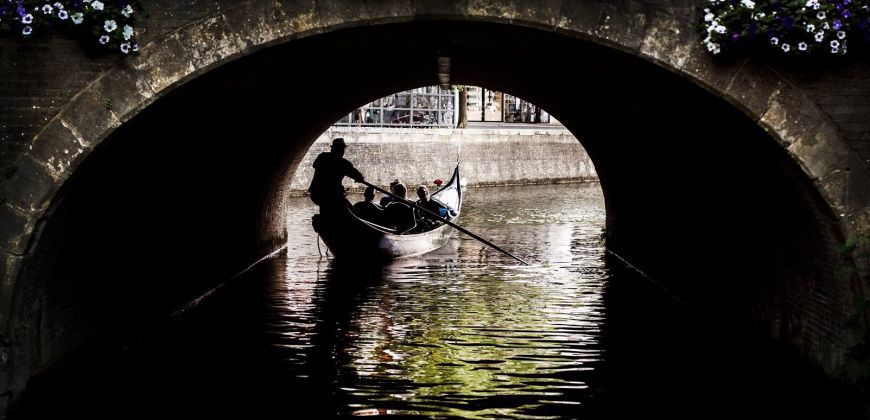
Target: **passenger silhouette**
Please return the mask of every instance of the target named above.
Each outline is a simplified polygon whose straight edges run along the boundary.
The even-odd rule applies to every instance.
[[[354,211],[360,218],[373,223],[380,223],[381,215],[382,217],[383,208],[373,202],[375,194],[375,191],[373,187],[369,186],[364,190],[364,201],[357,202],[353,207]]]
[[[384,225],[392,228],[401,233],[413,229],[416,225],[416,221],[414,209],[407,204],[398,200],[394,200],[385,207],[383,217]],[[394,194],[402,199],[406,198],[407,190],[404,184],[398,183],[395,187]]]

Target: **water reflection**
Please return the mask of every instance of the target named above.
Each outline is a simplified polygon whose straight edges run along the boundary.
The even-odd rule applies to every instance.
[[[270,326],[275,338],[274,345],[288,352],[287,361],[309,365],[312,375],[330,379],[336,412],[351,415],[375,414],[444,415],[480,418],[495,416],[545,416],[578,405],[588,393],[588,374],[600,359],[599,333],[603,315],[602,291],[606,274],[600,240],[604,214],[596,185],[540,187],[517,195],[504,190],[473,190],[468,199],[463,224],[470,229],[485,232],[495,242],[548,262],[525,268],[474,241],[456,238],[437,252],[375,268],[312,261],[311,248],[299,243],[286,260],[284,282],[272,293],[275,317]],[[493,229],[509,223],[512,229]],[[570,200],[574,206],[566,206],[561,200]]]
[[[524,257],[542,262],[527,268],[469,238],[457,238],[437,252],[380,267],[344,266],[321,256],[308,220],[315,209],[307,199],[295,200],[289,218],[292,234],[287,257],[266,261],[211,296],[207,301],[121,353],[97,352],[32,383],[14,418],[93,418],[164,417],[309,418],[387,414],[403,416],[485,418],[860,418],[861,401],[820,379],[789,352],[737,328],[700,319],[661,290],[605,257],[601,236],[604,224],[603,202],[596,184],[469,190],[461,224]]]

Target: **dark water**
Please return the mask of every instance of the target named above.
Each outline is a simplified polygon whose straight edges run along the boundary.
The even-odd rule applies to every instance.
[[[69,416],[128,418],[157,417],[313,418],[360,415],[490,418],[860,418],[860,403],[849,391],[824,380],[787,351],[752,335],[749,328],[699,317],[660,288],[607,256],[603,247],[604,208],[598,185],[570,185],[468,190],[461,224],[514,252],[539,262],[526,268],[468,238],[458,238],[438,252],[380,267],[346,266],[320,256],[308,219],[314,210],[307,199],[299,199],[290,214],[291,236],[287,256],[267,261],[222,288],[203,303],[124,349],[68,366],[46,381],[36,384],[18,414],[30,418]]]

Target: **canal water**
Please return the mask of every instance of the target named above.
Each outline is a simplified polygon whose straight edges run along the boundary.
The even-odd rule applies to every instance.
[[[402,417],[523,418],[860,418],[860,406],[849,392],[827,382],[788,351],[753,335],[750,328],[702,318],[660,287],[607,254],[603,242],[605,210],[598,184],[568,184],[467,190],[461,224],[535,264],[525,267],[467,237],[458,237],[436,252],[378,267],[345,265],[331,259],[310,228],[310,216],[317,209],[305,198],[295,199],[288,215],[291,227],[287,255],[268,260],[222,287],[198,305],[118,352],[100,355],[99,359],[66,367],[52,379],[38,385],[17,413],[20,418],[71,417],[152,417],[319,418],[339,416],[390,415]]]

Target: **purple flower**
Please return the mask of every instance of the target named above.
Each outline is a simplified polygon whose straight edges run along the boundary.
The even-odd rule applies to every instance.
[[[733,42],[737,42],[739,38],[739,33],[735,32],[731,34],[731,39]]]
[[[22,17],[27,14],[27,12],[25,8],[19,4],[19,5],[16,10],[17,14],[18,12],[19,17]]]
[[[844,6],[844,4],[842,3],[836,3],[835,8],[838,10],[842,10]]]
[[[834,30],[840,30],[842,27],[842,23],[839,19],[835,19],[832,23],[832,25],[831,25]]]
[[[845,18],[847,19],[851,17],[852,16],[850,11],[847,9],[845,10],[843,10],[841,14],[843,18]]]

